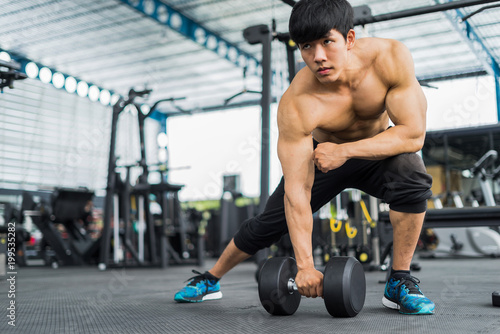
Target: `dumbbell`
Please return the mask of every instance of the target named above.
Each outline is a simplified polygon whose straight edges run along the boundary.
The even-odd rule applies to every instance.
[[[366,292],[366,283],[364,271],[362,265],[353,257],[337,256],[331,258],[324,269],[323,290],[323,299],[328,312],[332,317],[354,317],[360,312],[364,304]],[[261,303],[268,313],[275,315],[293,315],[299,307],[301,297],[294,280],[298,270],[295,260],[289,257],[278,257],[268,259],[260,269],[258,289]]]

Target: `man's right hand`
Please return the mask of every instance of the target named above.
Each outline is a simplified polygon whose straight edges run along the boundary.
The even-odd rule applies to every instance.
[[[314,298],[323,296],[323,274],[319,271],[314,268],[308,268],[306,269],[298,270],[295,280],[297,287],[299,293],[304,296]]]

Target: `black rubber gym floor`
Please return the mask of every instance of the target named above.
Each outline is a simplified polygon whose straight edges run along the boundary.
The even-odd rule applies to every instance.
[[[352,318],[333,318],[327,312],[321,299],[308,299],[303,297],[297,312],[291,316],[271,316],[261,307],[254,277],[256,266],[250,262],[243,263],[224,277],[221,283],[224,296],[221,300],[192,304],[176,304],[173,299],[174,293],[184,285],[183,281],[192,276],[191,269],[203,271],[212,265],[213,261],[207,261],[205,268],[194,268],[186,266],[177,266],[164,269],[112,269],[102,272],[93,267],[52,269],[44,267],[19,268],[15,284],[15,299],[8,296],[10,285],[4,277],[0,283],[0,333],[186,333],[500,333],[500,307],[492,306],[492,292],[500,289],[500,259],[483,259],[446,259],[418,260],[423,270],[412,273],[421,280],[421,287],[425,294],[436,303],[436,314],[428,316],[406,316],[385,308],[381,304],[383,285],[378,282],[385,278],[385,272],[366,272],[367,292],[365,305],[359,316]],[[8,309],[10,300],[15,300],[15,327],[9,326]]]

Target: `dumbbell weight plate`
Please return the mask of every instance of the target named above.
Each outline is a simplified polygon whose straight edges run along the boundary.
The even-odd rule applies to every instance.
[[[494,291],[492,294],[492,304],[495,306],[500,306],[500,292],[498,291]]]
[[[261,303],[268,313],[275,315],[292,315],[297,309],[300,303],[301,296],[297,290],[291,289],[291,279],[295,278],[297,271],[296,261],[292,258],[275,257],[267,260],[262,267],[260,271],[258,284],[259,296]]]
[[[360,312],[364,304],[366,293],[366,285],[365,274],[362,266],[355,258],[339,256],[340,257],[332,257],[325,267],[323,290],[323,294],[325,305],[330,315],[334,317],[354,317]]]

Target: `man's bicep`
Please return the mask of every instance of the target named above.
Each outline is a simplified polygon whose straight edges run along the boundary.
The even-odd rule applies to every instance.
[[[394,71],[390,72],[394,74],[390,80],[391,84],[386,97],[386,108],[392,121],[396,125],[403,125],[409,127],[410,132],[415,133],[425,132],[425,124],[427,105],[426,99],[422,89],[415,76],[413,60],[411,54],[404,44],[397,42],[393,44],[392,53],[392,64]]]
[[[415,82],[393,87],[388,91],[386,98],[386,108],[392,121],[396,125],[407,125],[419,130],[425,129],[425,122],[427,106],[427,102],[424,94],[416,79]]]

